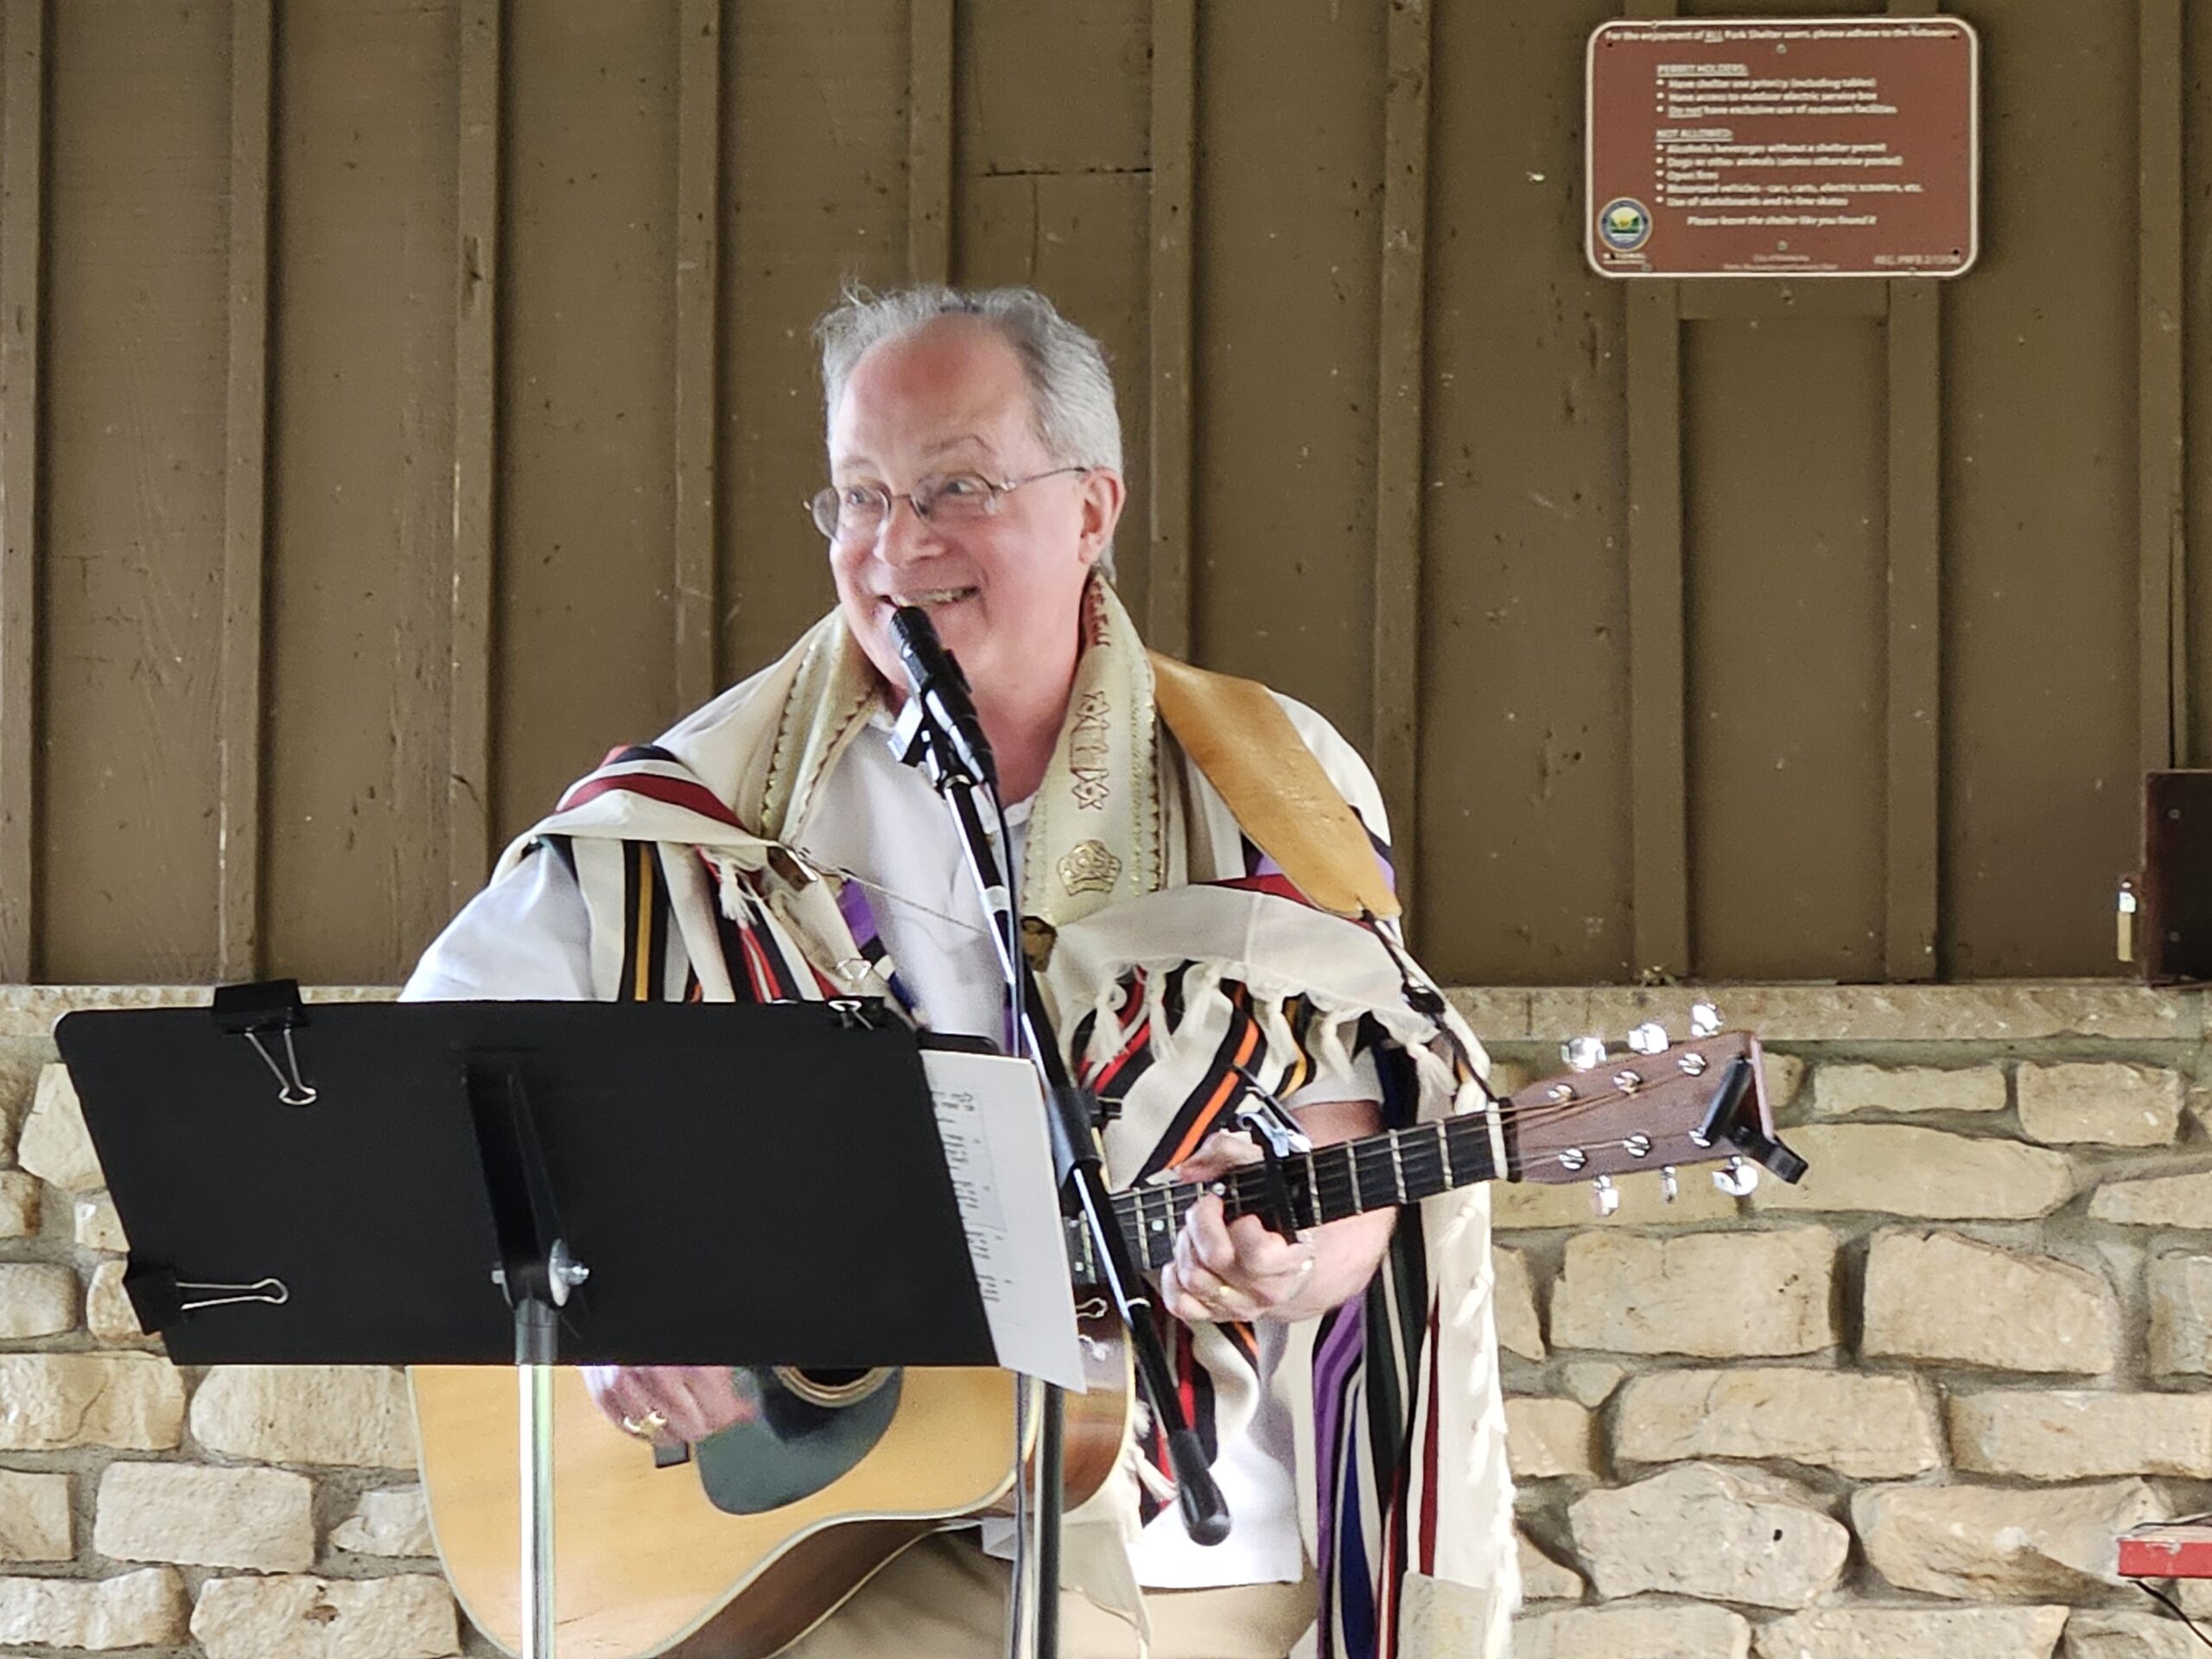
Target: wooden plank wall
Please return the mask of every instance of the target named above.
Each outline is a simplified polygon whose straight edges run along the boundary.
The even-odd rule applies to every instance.
[[[0,0],[0,981],[391,980],[569,778],[768,659],[830,602],[820,547],[798,506],[821,470],[810,323],[847,282],[1036,283],[1106,342],[1122,388],[1131,494],[1116,551],[1124,593],[1157,643],[1305,698],[1375,758],[1426,955],[1463,982],[1602,982],[1657,975],[1868,981],[2108,973],[2112,878],[2133,862],[2139,771],[2212,755],[2212,651],[2200,626],[2212,471],[2185,418],[2212,391],[2212,10],[2169,0],[1963,5],[1984,35],[1984,256],[1959,282],[1618,286],[1592,276],[1580,254],[1582,41],[1619,8],[1599,0],[1219,0],[593,1]],[[1770,0],[1764,12],[1927,12],[1934,0]]]

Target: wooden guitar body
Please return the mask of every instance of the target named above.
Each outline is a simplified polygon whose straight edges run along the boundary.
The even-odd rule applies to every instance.
[[[590,1398],[579,1370],[557,1372],[554,1402],[556,1638],[563,1659],[618,1659],[671,1653],[690,1659],[766,1659],[813,1627],[899,1551],[944,1525],[1007,1507],[1012,1491],[1016,1388],[1011,1374],[993,1370],[910,1369],[899,1374],[899,1406],[871,1454],[816,1492],[759,1515],[728,1514],[710,1502],[692,1463],[658,1468],[648,1447],[610,1422]],[[426,1497],[439,1554],[470,1621],[511,1654],[521,1649],[518,1388],[514,1371],[485,1367],[419,1367],[410,1371]],[[1065,1484],[1070,1508],[1094,1492],[1113,1470],[1130,1415],[1127,1351],[1106,1322],[1084,1321],[1089,1393],[1067,1395]]]

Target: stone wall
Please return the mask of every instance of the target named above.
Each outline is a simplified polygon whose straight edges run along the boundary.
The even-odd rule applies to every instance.
[[[48,1028],[67,1007],[204,1001],[205,991],[0,989],[0,1650],[137,1649],[224,1659],[421,1659],[488,1648],[464,1627],[435,1562],[416,1476],[412,1425],[403,1376],[378,1368],[174,1367],[138,1329],[121,1287],[124,1241]]]
[[[2114,1535],[2138,1522],[2212,1509],[2212,1169],[2202,995],[2083,986],[1732,989],[1713,994],[1728,1021],[1762,1032],[1785,1139],[1812,1162],[1801,1188],[1766,1180],[1741,1201],[1687,1171],[1675,1204],[1661,1203],[1655,1173],[1627,1179],[1618,1213],[1596,1222],[1586,1187],[1504,1186],[1497,1192],[1501,1335],[1529,1598],[1516,1650],[1522,1659],[1658,1659],[1659,1655],[1848,1659],[1938,1652],[1948,1659],[2162,1659],[2208,1649],[2114,1573]],[[1687,992],[1465,993],[1459,1000],[1514,1078],[1557,1069],[1557,1040],[1583,1030],[1617,1034],[1648,1017],[1685,1029]]]
[[[2212,1510],[2212,1165],[2202,996],[2080,986],[1735,989],[1718,993],[1725,1016],[1767,1037],[1771,1092],[1813,1173],[1799,1191],[1767,1182],[1739,1201],[1687,1171],[1675,1204],[1662,1205],[1653,1176],[1625,1179],[1620,1212],[1599,1224],[1581,1187],[1498,1189],[1499,1319],[1530,1598],[1516,1650],[1522,1659],[1883,1659],[1936,1649],[1949,1659],[2179,1659],[2195,1640],[2112,1575],[2113,1534],[2142,1519]],[[123,1242],[47,1029],[67,1005],[175,1000],[191,994],[0,990],[0,1646],[11,1650],[142,1649],[219,1659],[424,1659],[485,1646],[461,1622],[429,1554],[401,1378],[379,1370],[174,1369],[136,1329],[119,1286]],[[1517,992],[1459,995],[1510,1074],[1552,1071],[1560,1039],[1657,1020],[1684,1028],[1688,992]]]

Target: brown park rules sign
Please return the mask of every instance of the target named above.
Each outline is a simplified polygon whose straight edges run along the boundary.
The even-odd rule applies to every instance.
[[[1975,261],[1978,233],[1978,40],[1970,26],[1956,18],[1861,18],[1795,20],[1715,19],[1605,23],[1590,36],[1586,70],[1586,252],[1599,274],[1621,277],[1957,276]]]

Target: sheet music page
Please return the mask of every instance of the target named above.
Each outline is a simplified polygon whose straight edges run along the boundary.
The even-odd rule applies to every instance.
[[[1029,1063],[995,1055],[925,1049],[922,1055],[947,1162],[1000,1364],[1078,1392],[1085,1390],[1066,1250],[1037,1075]]]

